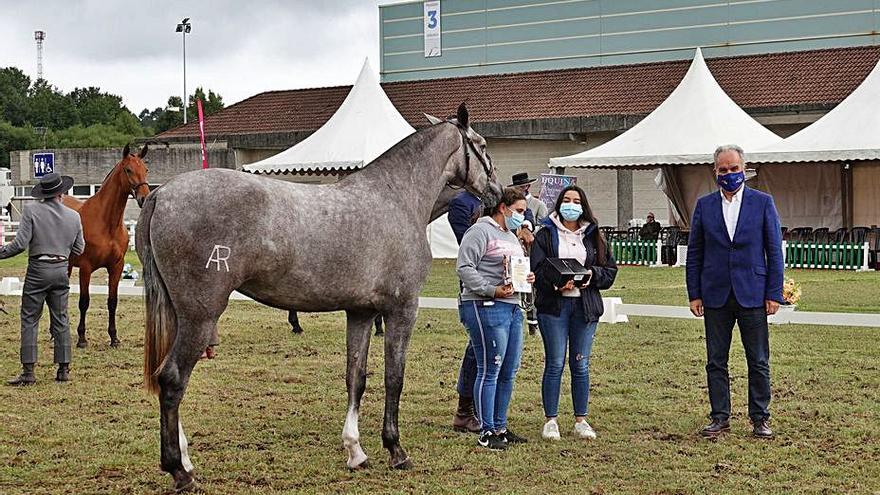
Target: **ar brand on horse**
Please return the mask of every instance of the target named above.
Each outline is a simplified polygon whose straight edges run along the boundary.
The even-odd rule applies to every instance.
[[[500,198],[501,188],[485,150],[485,140],[470,128],[467,109],[461,104],[456,118],[421,129],[395,145],[364,169],[330,185],[304,185],[266,179],[230,170],[212,169],[182,174],[153,192],[146,200],[137,226],[136,247],[143,264],[146,302],[145,373],[146,386],[160,396],[161,468],[172,475],[178,491],[195,484],[178,409],[193,370],[203,350],[215,337],[217,323],[233,289],[272,307],[315,312],[343,310],[347,313],[347,372],[348,408],[341,438],[348,454],[347,465],[353,469],[365,466],[368,459],[359,442],[358,413],[366,382],[366,366],[372,323],[378,313],[385,318],[385,408],[382,438],[393,468],[408,468],[412,463],[399,442],[398,409],[403,384],[406,353],[417,312],[419,293],[430,269],[431,255],[425,228],[446,185],[467,188],[493,205]],[[228,271],[206,263],[218,245],[228,248]]]
[[[136,156],[131,153],[128,144],[123,149],[121,160],[110,171],[96,194],[83,202],[71,196],[64,196],[63,205],[79,212],[86,245],[83,254],[69,258],[68,276],[74,267],[79,267],[80,296],[79,300],[80,320],[77,328],[78,336],[77,347],[87,347],[86,330],[86,314],[90,305],[89,288],[92,272],[105,267],[109,273],[108,318],[108,331],[111,347],[119,344],[116,326],[116,313],[118,288],[124,265],[124,258],[129,246],[129,234],[124,225],[124,214],[128,199],[132,196],[141,207],[150,191],[146,179],[148,170],[143,161],[149,148],[145,145]]]

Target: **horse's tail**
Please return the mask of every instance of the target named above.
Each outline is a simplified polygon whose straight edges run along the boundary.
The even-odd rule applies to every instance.
[[[156,264],[150,234],[150,223],[155,208],[156,194],[151,194],[145,202],[137,225],[136,240],[137,250],[143,266],[146,314],[146,322],[144,346],[144,372],[145,388],[158,395],[159,391],[158,375],[165,363],[166,357],[177,333],[177,318],[165,284]]]

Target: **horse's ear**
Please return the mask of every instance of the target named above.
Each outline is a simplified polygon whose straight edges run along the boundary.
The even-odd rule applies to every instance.
[[[457,121],[463,128],[467,129],[469,126],[469,114],[466,106],[464,102],[460,104],[457,110]]]
[[[443,122],[444,121],[440,119],[431,115],[424,113],[423,115],[425,116],[428,121],[432,124],[438,124]]]
[[[128,144],[126,144],[124,148],[122,153],[122,157],[125,158],[130,154],[130,145]]]
[[[147,155],[148,151],[148,144],[145,143],[138,156],[142,159]]]

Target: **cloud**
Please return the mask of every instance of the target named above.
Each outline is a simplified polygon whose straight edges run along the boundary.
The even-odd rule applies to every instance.
[[[44,73],[48,80],[65,91],[84,86],[96,86],[121,96],[132,111],[163,106],[169,95],[182,93],[182,41],[174,26],[184,17],[191,17],[192,31],[186,39],[187,87],[190,92],[199,85],[221,93],[227,105],[265,90],[348,84],[354,81],[363,58],[369,56],[378,67],[378,9],[376,0],[307,0],[242,2],[238,0],[125,2],[106,0],[94,0],[23,2],[15,0],[0,0],[0,8],[5,13],[0,19],[0,66],[15,65],[35,77],[37,57],[32,32],[38,28],[47,31],[44,53]]]

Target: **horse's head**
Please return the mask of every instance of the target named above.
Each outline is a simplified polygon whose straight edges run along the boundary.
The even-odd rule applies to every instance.
[[[148,170],[143,160],[148,151],[148,146],[146,143],[137,155],[131,153],[128,143],[123,150],[123,159],[116,165],[124,172],[124,178],[127,182],[126,188],[141,207],[150,191],[148,186],[147,177]]]
[[[465,188],[481,199],[485,206],[494,206],[502,196],[502,185],[498,179],[490,157],[486,150],[486,140],[470,127],[468,111],[463,102],[458,108],[456,117],[443,121],[432,116],[425,114],[429,121],[435,124],[446,122],[455,125],[461,137],[462,144],[460,153],[456,153],[450,160],[445,171],[448,185]]]

